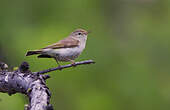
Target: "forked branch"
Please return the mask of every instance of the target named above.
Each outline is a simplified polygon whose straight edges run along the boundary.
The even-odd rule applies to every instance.
[[[46,79],[50,78],[49,74],[45,75],[42,74],[47,73],[53,71],[71,67],[79,65],[95,63],[93,60],[88,60],[86,61],[77,62],[73,65],[71,64],[65,65],[58,67],[45,70],[37,72],[32,72],[29,70],[29,66],[27,62],[23,62],[20,66],[18,70],[10,72],[7,70],[7,66],[5,63],[1,63],[0,61],[0,92],[7,93],[10,95],[17,93],[19,93],[27,95],[29,98],[29,104],[25,106],[25,110],[53,110],[53,108],[51,104],[50,103],[50,99],[51,95],[49,90],[47,86],[46,85]]]

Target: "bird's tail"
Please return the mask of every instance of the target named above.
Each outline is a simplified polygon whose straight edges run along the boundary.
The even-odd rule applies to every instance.
[[[41,54],[43,52],[40,50],[34,50],[33,51],[29,51],[26,53],[26,57],[27,56],[38,54]]]

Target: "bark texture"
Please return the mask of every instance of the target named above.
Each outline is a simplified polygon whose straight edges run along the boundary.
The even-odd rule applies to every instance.
[[[44,73],[47,73],[53,71],[59,70],[70,67],[85,64],[90,64],[95,62],[91,60],[86,60],[88,61],[77,62],[73,65],[69,64],[70,65],[65,65],[60,67],[52,68],[38,72],[31,72],[29,69],[29,65],[27,62],[23,62],[20,66],[18,70],[10,72],[7,69],[7,65],[4,63],[0,62],[1,63],[0,68],[1,68],[0,75],[0,92],[7,93],[10,95],[17,93],[25,94],[29,99],[29,104],[27,105],[25,105],[25,110],[53,110],[53,108],[51,104],[50,105],[50,100],[51,94],[48,87],[46,85],[46,80],[51,77],[48,75],[44,75]]]

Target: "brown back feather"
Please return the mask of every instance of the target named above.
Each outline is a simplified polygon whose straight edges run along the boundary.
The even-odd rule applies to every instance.
[[[78,46],[79,42],[79,41],[74,39],[70,37],[65,38],[64,40],[60,40],[59,42],[48,46],[44,48],[41,49],[49,49],[47,48],[54,49],[65,48],[69,48]]]

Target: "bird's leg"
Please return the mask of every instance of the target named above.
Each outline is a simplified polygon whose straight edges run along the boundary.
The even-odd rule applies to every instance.
[[[72,66],[74,66],[75,68],[76,64],[75,66],[75,61],[70,59],[66,59],[70,62],[71,62]]]
[[[55,59],[57,63],[59,68],[62,66],[60,65],[58,60],[56,59],[58,58],[53,58]],[[62,70],[61,68],[60,70]]]

